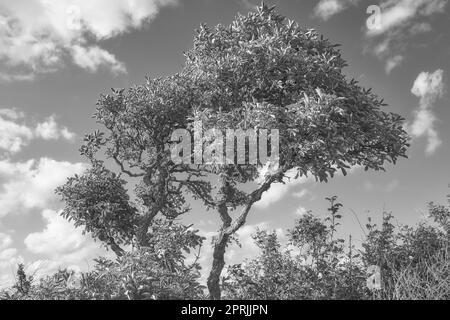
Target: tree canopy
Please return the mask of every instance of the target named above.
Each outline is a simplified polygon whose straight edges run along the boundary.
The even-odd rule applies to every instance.
[[[81,151],[92,162],[92,168],[83,175],[71,178],[66,185],[58,189],[66,204],[63,215],[118,252],[118,245],[135,239],[139,246],[148,246],[149,236],[148,230],[157,213],[172,219],[190,210],[185,196],[189,195],[203,202],[206,207],[218,213],[222,222],[214,242],[213,263],[207,285],[212,299],[220,299],[220,275],[225,264],[224,257],[225,249],[233,234],[243,225],[252,207],[275,182],[283,182],[287,172],[295,172],[297,176],[313,175],[318,181],[325,182],[338,171],[345,173],[353,166],[361,166],[366,169],[383,170],[386,163],[394,163],[407,152],[408,138],[401,116],[384,111],[385,102],[369,89],[362,88],[354,79],[348,79],[342,70],[346,65],[338,45],[333,44],[315,31],[303,29],[296,23],[276,13],[275,8],[263,5],[255,12],[239,16],[228,26],[219,25],[213,28],[203,25],[196,32],[193,48],[185,54],[186,62],[179,74],[159,79],[147,79],[147,83],[127,89],[121,89],[100,97],[94,117],[104,130],[87,135]],[[201,122],[203,131],[233,129],[240,130],[279,129],[279,165],[262,171],[261,165],[245,164],[197,164],[175,163],[171,157],[171,136],[174,130],[182,128],[192,129],[196,122]],[[136,180],[135,201],[130,203],[121,174]],[[106,168],[107,158],[117,164],[118,176]],[[233,221],[231,211],[237,211],[237,217]],[[209,147],[206,138],[202,147]]]

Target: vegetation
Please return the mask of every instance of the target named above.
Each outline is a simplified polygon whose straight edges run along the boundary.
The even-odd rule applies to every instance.
[[[429,204],[429,218],[415,226],[395,226],[392,222],[393,216],[387,212],[383,214],[382,224],[378,226],[369,220],[366,226],[366,235],[361,245],[355,246],[351,237],[347,241],[338,236],[341,217],[341,205],[334,196],[329,199],[330,207],[325,218],[321,219],[309,212],[298,219],[292,229],[288,230],[288,242],[281,245],[276,232],[258,230],[253,236],[255,243],[260,249],[260,255],[256,258],[237,265],[229,266],[222,280],[222,288],[225,299],[389,299],[416,299],[433,300],[450,298],[450,254],[450,207]],[[98,258],[94,271],[78,274],[64,270],[38,281],[26,275],[23,265],[19,265],[15,286],[1,294],[4,299],[201,299],[207,298],[205,287],[199,283],[201,269],[197,262],[187,263],[185,253],[200,249],[203,239],[190,229],[167,220],[155,220],[152,230],[154,237],[150,246],[125,253],[115,261]]]
[[[162,79],[148,79],[146,84],[127,89],[113,90],[111,94],[101,96],[94,116],[102,129],[86,136],[81,152],[92,164],[91,168],[81,176],[75,176],[57,190],[65,204],[63,216],[114,251],[118,257],[127,256],[126,247],[132,246],[145,252],[153,240],[149,230],[157,216],[172,220],[189,211],[186,198],[199,200],[210,210],[216,212],[221,222],[214,240],[212,266],[207,285],[211,299],[221,299],[220,280],[225,263],[224,259],[226,247],[235,234],[244,224],[254,205],[274,183],[283,181],[287,173],[294,173],[296,177],[312,175],[319,181],[326,181],[339,170],[345,174],[351,166],[362,166],[366,169],[383,170],[384,165],[404,157],[409,142],[401,116],[380,110],[385,106],[380,97],[358,85],[357,81],[346,78],[342,71],[346,64],[338,48],[313,30],[305,30],[276,13],[273,8],[262,5],[257,12],[237,16],[231,25],[212,28],[202,25],[195,36],[193,49],[187,52],[185,65],[181,73]],[[200,121],[205,132],[211,129],[222,130],[229,128],[243,131],[258,128],[279,130],[279,165],[272,164],[262,178],[259,165],[249,164],[244,165],[215,163],[194,164],[173,162],[170,149],[172,133],[177,129],[192,128]],[[125,178],[135,182],[133,202],[130,198]],[[206,149],[210,147],[206,138],[201,145]],[[111,162],[117,166],[111,170]]]

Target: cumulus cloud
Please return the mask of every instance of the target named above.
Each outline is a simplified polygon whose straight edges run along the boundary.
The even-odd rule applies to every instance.
[[[397,55],[387,59],[386,63],[385,70],[387,74],[390,74],[393,69],[397,67],[403,62],[404,58],[402,55]]]
[[[301,206],[297,208],[295,212],[295,216],[299,216],[300,217],[308,213],[308,210],[304,207]]]
[[[43,231],[30,234],[25,238],[25,244],[28,250],[35,254],[52,256],[69,253],[79,249],[85,244],[86,240],[82,233],[82,229],[75,229],[73,225],[60,216],[58,212],[47,209],[42,211],[42,216],[47,225]]]
[[[74,63],[80,67],[85,69],[93,73],[97,71],[100,66],[110,67],[113,73],[125,73],[126,69],[123,63],[117,61],[114,55],[103,49],[97,46],[87,48],[77,45],[72,48],[72,52]]]
[[[36,136],[41,138],[45,140],[56,140],[62,138],[67,140],[71,140],[75,137],[74,133],[69,131],[67,127],[61,127],[56,121],[54,115],[47,118],[44,122],[40,123],[36,126],[35,132]]]
[[[92,72],[101,67],[107,68],[116,73],[126,72],[125,66],[111,53],[100,47],[101,42],[132,30],[141,28],[157,15],[161,7],[176,4],[177,0],[98,0],[94,1],[86,0],[0,0],[0,61],[4,67],[0,71],[0,79],[5,81],[24,80],[31,80],[36,74],[53,72],[62,67],[69,61],[80,67]]]
[[[302,184],[314,181],[313,180],[312,176],[308,177],[302,177],[295,179],[296,173],[295,169],[286,173],[286,176],[283,183],[276,183],[271,186],[269,190],[263,193],[261,200],[254,204],[256,208],[264,209],[277,202],[289,194],[289,190],[293,187]]]
[[[15,114],[13,110],[7,109],[3,109],[3,113],[4,114],[0,113],[0,148],[7,151],[11,153],[15,153],[20,151],[24,145],[26,145],[33,137],[33,131],[27,126],[16,122],[17,118],[17,114]]]
[[[321,0],[314,9],[314,15],[319,18],[325,21],[329,19],[333,16],[349,8],[350,6],[358,4],[359,0]]]
[[[69,222],[61,217],[59,212],[52,210],[46,209],[42,211],[42,217],[46,225],[43,230],[29,234],[24,240],[25,247],[31,253],[39,256],[39,260],[25,259],[19,255],[17,249],[9,247],[12,242],[10,236],[0,233],[0,287],[8,287],[12,285],[14,281],[14,274],[18,263],[25,263],[27,274],[31,274],[37,279],[42,276],[48,275],[65,268],[77,271],[86,270],[90,269],[89,263],[99,256],[112,257],[112,254],[93,241],[93,239],[82,233],[81,229],[77,229]]]
[[[295,179],[297,171],[296,169],[292,169],[287,172],[283,181],[283,183],[276,183],[272,184],[269,190],[263,193],[261,200],[255,203],[255,207],[260,209],[264,209],[279,201],[289,194],[292,189],[296,186],[316,182],[315,178],[311,175],[307,177],[303,176]],[[302,191],[292,193],[292,196],[299,198],[301,198],[310,193],[307,189],[300,190]],[[346,173],[351,174],[363,168],[360,166],[352,166]],[[263,177],[266,171],[264,167],[260,172],[259,182],[262,176]],[[339,170],[334,177],[336,177],[342,174]]]
[[[300,199],[305,197],[307,195],[311,193],[306,189],[301,189],[300,191],[296,192],[293,193],[293,196]]]
[[[39,256],[40,259],[32,263],[29,267],[35,271],[37,277],[50,274],[62,268],[68,268],[77,271],[89,269],[89,262],[99,256],[112,257],[112,253],[107,251],[99,243],[95,243],[93,239],[87,235],[83,235],[82,229],[75,228],[73,224],[61,217],[59,212],[47,209],[42,211],[42,216],[47,225],[42,231],[31,233],[25,238],[24,242],[28,251]]]
[[[427,141],[426,154],[431,156],[442,143],[438,133],[435,127],[436,117],[432,109],[436,101],[443,96],[444,92],[443,74],[443,70],[439,69],[432,73],[426,72],[421,72],[416,79],[411,90],[412,93],[420,99],[419,107],[414,111],[414,119],[412,123],[408,125],[408,129],[411,135],[416,138],[421,137],[426,137]]]
[[[380,24],[378,28],[371,28],[367,30],[367,36],[374,36],[384,34],[397,28],[412,28],[410,27],[419,28],[424,25],[414,20],[423,17],[428,17],[436,13],[442,13],[444,10],[448,0],[392,0],[388,0],[381,3],[380,7],[381,9]]]
[[[385,0],[379,4],[380,11],[377,20],[380,23],[368,25],[365,32],[366,40],[366,52],[370,52],[386,63],[385,69],[388,74],[403,61],[403,56],[406,51],[408,44],[412,42],[408,40],[418,34],[432,31],[432,27],[430,23],[422,21],[425,19],[429,19],[435,15],[443,13],[447,4],[447,0]]]
[[[11,154],[17,153],[33,139],[53,140],[62,139],[71,140],[75,137],[74,133],[70,132],[68,128],[60,126],[56,121],[54,115],[49,117],[42,122],[36,124],[35,129],[33,126],[26,124],[24,113],[14,109],[9,109],[0,109],[0,150],[3,150]]]
[[[4,250],[12,244],[12,239],[9,234],[0,233],[0,251]]]
[[[87,166],[82,163],[78,163],[62,162],[47,158],[41,158],[39,161],[31,160],[24,162],[12,162],[9,160],[0,160],[0,180],[4,181],[0,191],[0,217],[16,212],[32,209],[41,209],[50,208],[57,200],[54,192],[55,188],[64,183],[68,177],[76,174],[80,174]]]

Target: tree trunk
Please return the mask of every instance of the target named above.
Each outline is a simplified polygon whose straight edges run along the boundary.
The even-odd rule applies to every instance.
[[[216,241],[215,240],[214,246],[213,257],[212,268],[208,277],[207,284],[211,300],[220,300],[221,298],[220,277],[225,264],[224,258],[226,246],[229,238],[230,237],[226,234],[222,232],[221,233]]]
[[[122,257],[125,252],[115,241],[112,237],[109,237],[107,241],[107,243],[113,252],[115,253],[117,257]]]
[[[142,247],[148,246],[148,238],[147,236],[148,230],[153,220],[158,213],[159,212],[159,208],[154,208],[148,212],[142,217],[141,224],[139,227],[138,233],[137,234],[137,238],[138,244]]]
[[[227,203],[228,198],[230,195],[230,186],[225,176],[221,180],[222,185],[221,188],[222,198],[218,207],[218,211],[222,222],[222,226],[214,245],[212,268],[208,277],[207,284],[211,300],[220,300],[221,296],[220,279],[225,263],[224,257],[226,248],[230,237],[234,234],[244,225],[249,212],[255,202],[259,201],[263,193],[269,189],[271,184],[279,177],[283,177],[283,171],[280,170],[277,174],[272,176],[263,183],[258,189],[251,193],[246,204],[244,206],[241,213],[233,223],[233,221],[228,212]]]

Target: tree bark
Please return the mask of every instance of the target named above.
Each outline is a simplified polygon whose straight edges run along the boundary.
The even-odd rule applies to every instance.
[[[107,241],[108,246],[110,247],[112,251],[116,254],[117,257],[122,257],[125,252],[115,241],[112,237],[109,237]]]
[[[148,240],[147,236],[148,230],[154,218],[158,213],[159,212],[159,208],[155,208],[151,210],[142,218],[141,222],[141,226],[139,228],[137,236],[138,243],[139,245],[144,247],[148,245]]]
[[[207,284],[211,300],[220,300],[221,298],[220,277],[223,269],[225,265],[225,261],[224,258],[226,246],[229,239],[228,235],[224,233],[221,233],[216,241],[214,245],[213,257],[212,268],[208,277]]]
[[[217,238],[215,241],[213,251],[213,261],[211,270],[207,282],[207,284],[211,300],[220,300],[221,298],[220,277],[225,264],[224,258],[226,247],[228,243],[230,235],[227,230],[233,221],[228,212],[227,202],[230,192],[229,193],[230,186],[228,182],[228,177],[224,174],[221,178],[221,189],[220,187],[221,198],[218,204],[218,212],[222,221],[222,225]]]
[[[210,297],[211,300],[221,300],[221,295],[220,280],[221,274],[225,265],[225,261],[224,257],[226,248],[230,237],[238,231],[245,223],[248,215],[254,203],[260,200],[264,192],[268,190],[273,182],[283,177],[284,171],[279,170],[279,172],[271,176],[256,190],[250,194],[247,202],[244,206],[238,218],[233,221],[228,213],[228,209],[226,205],[226,201],[228,196],[229,186],[225,179],[222,179],[222,195],[223,197],[218,207],[218,209],[222,222],[222,226],[218,236],[214,243],[212,267],[208,277],[207,284]]]

